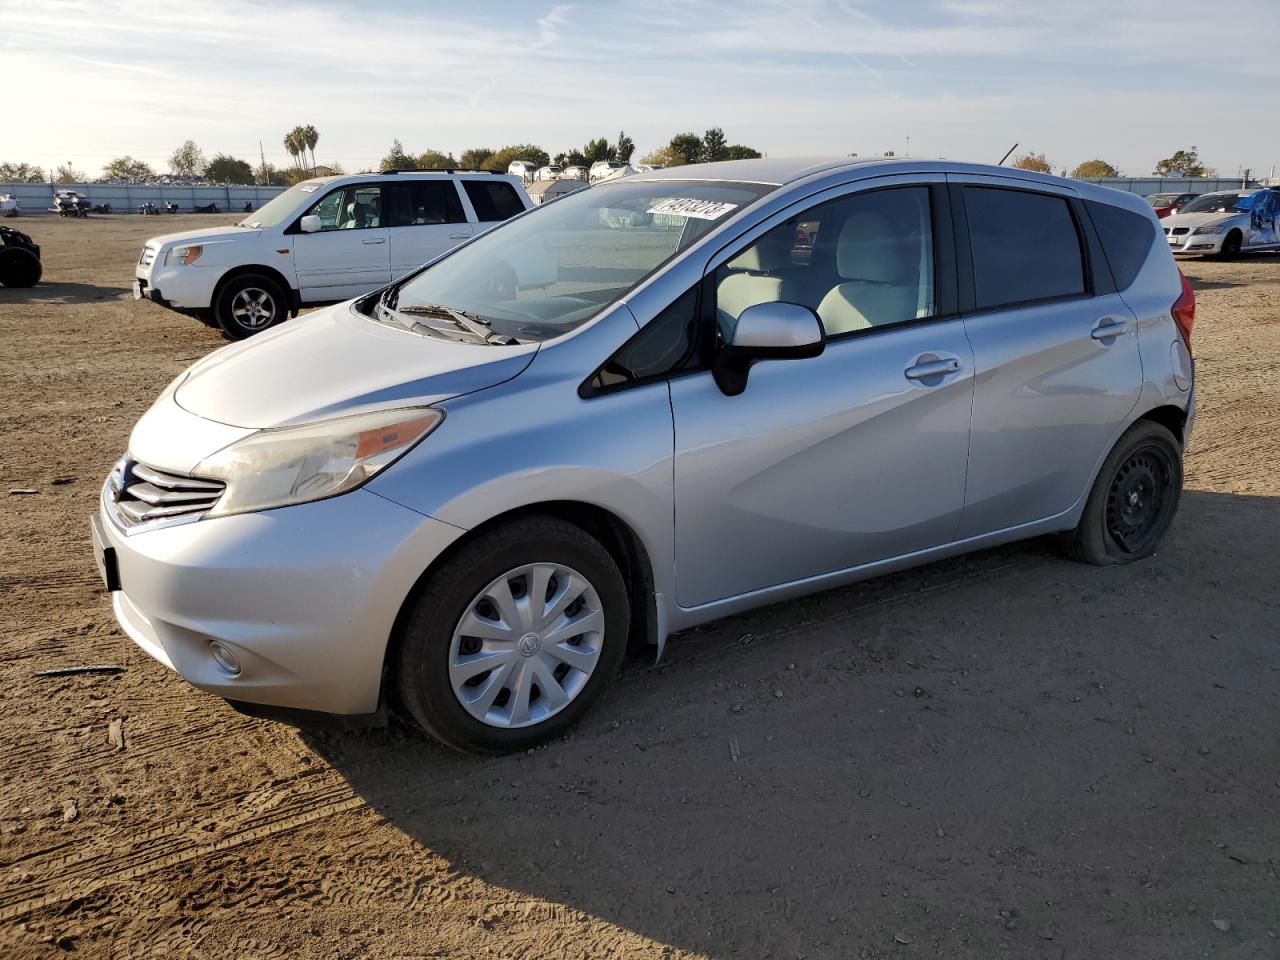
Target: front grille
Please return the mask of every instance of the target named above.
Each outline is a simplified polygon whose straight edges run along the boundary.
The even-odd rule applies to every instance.
[[[155,249],[145,245],[139,260],[139,265],[144,266],[148,266],[152,264],[157,252]]]
[[[225,487],[221,482],[193,478],[159,470],[126,457],[117,464],[107,482],[107,495],[113,506],[118,520],[126,528],[146,523],[183,517],[193,518],[208,511],[219,499]]]
[[[1180,227],[1175,227],[1168,231],[1166,231],[1175,235],[1184,235],[1190,233],[1190,228],[1185,226]]]

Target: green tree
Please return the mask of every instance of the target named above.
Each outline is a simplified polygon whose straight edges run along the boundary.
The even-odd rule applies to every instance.
[[[140,179],[154,177],[154,171],[149,164],[126,155],[111,160],[103,169],[102,174],[105,179]]]
[[[319,133],[315,126],[308,124],[298,128],[300,144],[310,151],[311,155],[311,166],[312,172],[314,175],[316,164],[314,151],[319,139]]]
[[[628,163],[631,159],[635,149],[634,141],[624,131],[620,131],[616,142],[613,149],[615,159]]]
[[[264,169],[255,170],[255,184],[267,186],[283,186],[288,185],[286,172],[279,169],[267,162]]]
[[[516,160],[523,160],[531,162],[537,167],[549,164],[550,158],[546,151],[534,144],[518,144],[503,147],[486,160],[482,168],[505,173],[510,163]]]
[[[597,138],[588,141],[584,146],[582,153],[588,163],[617,159],[614,150],[605,138]]]
[[[379,167],[380,171],[399,170],[412,170],[417,169],[416,159],[405,152],[400,141],[395,139],[389,152],[381,159]]]
[[[554,164],[561,166],[562,168],[572,166],[583,166],[588,165],[587,157],[580,151],[575,149],[558,153],[553,159]]]
[[[665,167],[674,167],[682,165],[686,162],[683,155],[669,145],[657,149],[642,157],[640,163],[655,164]]]
[[[61,165],[57,168],[55,176],[56,182],[61,183],[80,183],[88,181],[88,176],[68,162],[67,164]]]
[[[701,156],[702,162],[714,162],[728,159],[726,142],[723,130],[718,127],[707,129],[702,139],[702,151]]]
[[[25,163],[0,162],[0,182],[10,182],[31,183],[42,182],[47,178],[43,168]]]
[[[460,155],[459,160],[460,166],[465,169],[483,169],[485,164],[494,154],[495,150],[485,147],[465,149]]]
[[[691,132],[674,135],[669,144],[669,149],[680,156],[682,164],[693,164],[702,162],[702,156],[703,140],[695,134]]]
[[[1205,166],[1199,157],[1197,147],[1193,145],[1189,150],[1178,150],[1173,155],[1158,162],[1155,166],[1154,171],[1155,175],[1163,177],[1204,177],[1207,171]]]
[[[1017,157],[1012,165],[1015,168],[1048,174],[1052,174],[1052,166],[1043,153],[1028,152]]]
[[[192,140],[188,139],[173,152],[169,158],[168,163],[171,172],[176,175],[189,176],[194,176],[202,174],[206,166],[206,160],[201,150]]]
[[[753,159],[761,158],[762,154],[757,150],[750,147],[738,144],[726,146],[726,159],[730,160]]]
[[[452,154],[432,149],[427,149],[416,158],[417,169],[424,170],[457,168],[459,165]]]
[[[302,168],[302,162],[300,158],[305,150],[305,145],[303,141],[301,127],[295,127],[285,135],[282,142],[284,147],[291,157],[296,171],[301,172]]]
[[[1078,179],[1090,179],[1121,176],[1119,171],[1112,165],[1100,159],[1094,159],[1082,162],[1071,172],[1070,177]]]
[[[254,174],[252,169],[246,161],[219,152],[210,160],[205,171],[205,176],[213,182],[246,185],[254,183]]]

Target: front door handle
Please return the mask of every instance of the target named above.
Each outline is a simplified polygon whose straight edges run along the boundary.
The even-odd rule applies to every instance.
[[[469,233],[453,233],[448,236],[449,239],[457,240],[460,239],[466,239],[470,238],[471,234]]]
[[[955,358],[944,358],[918,362],[904,371],[904,375],[910,380],[924,380],[958,372],[960,368],[960,361]]]
[[[379,238],[377,239],[365,239],[361,241],[363,245],[374,245],[386,243],[385,238]]]
[[[1096,340],[1104,340],[1120,336],[1127,332],[1128,326],[1127,322],[1110,317],[1103,317],[1090,333],[1091,337]]]

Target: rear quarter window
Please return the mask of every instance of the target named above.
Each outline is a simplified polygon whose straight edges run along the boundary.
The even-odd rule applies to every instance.
[[[1067,201],[1061,197],[1013,189],[978,187],[965,187],[964,196],[971,243],[977,308],[992,309],[1021,303],[1080,295],[1086,291],[1083,259],[1079,235]]]
[[[1086,206],[1100,240],[1118,290],[1124,290],[1133,283],[1146,260],[1155,239],[1155,226],[1148,217],[1113,205],[1088,199]]]
[[[509,183],[498,181],[487,182],[468,180],[463,182],[463,186],[480,222],[503,221],[524,211],[524,207],[514,189]]]

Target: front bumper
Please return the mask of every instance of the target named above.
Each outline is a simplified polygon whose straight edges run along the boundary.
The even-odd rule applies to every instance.
[[[1181,235],[1166,235],[1165,239],[1171,252],[1178,254],[1211,255],[1220,253],[1225,234],[1192,234]]]
[[[211,308],[214,293],[220,274],[220,270],[201,267],[197,264],[166,268],[161,265],[157,260],[147,265],[137,264],[135,268],[135,295],[142,299],[147,299],[169,308],[179,310],[202,310]]]
[[[363,489],[328,500],[261,512],[123,532],[110,520],[104,499],[101,515],[104,546],[114,549],[120,589],[112,594],[115,615],[121,627],[142,649],[200,689],[232,701],[302,711],[347,715],[369,714],[378,710],[384,654],[400,607],[427,566],[464,531],[404,508]],[[234,655],[240,670],[234,674],[212,656],[215,639]]]

